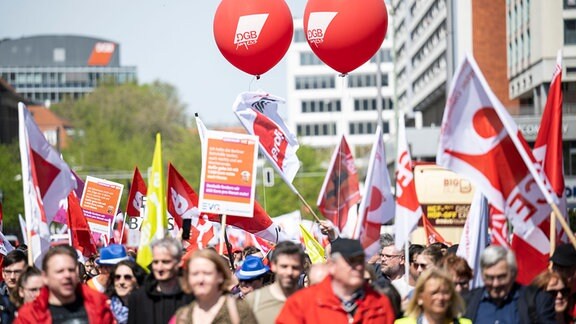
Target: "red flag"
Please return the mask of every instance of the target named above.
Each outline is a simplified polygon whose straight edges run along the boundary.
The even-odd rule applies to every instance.
[[[317,205],[322,214],[336,225],[341,232],[343,230],[348,220],[348,214],[351,208],[361,200],[357,172],[352,154],[344,136],[342,136],[340,144],[333,153],[330,166],[328,170],[321,190],[317,201]]]
[[[143,179],[137,167],[135,167],[130,189],[127,202],[126,213],[129,216],[133,217],[140,216],[140,211],[142,207],[143,201],[143,197],[145,197],[147,193],[147,189],[146,184]]]
[[[447,244],[446,240],[442,237],[440,233],[436,230],[429,220],[427,216],[423,214],[422,217],[422,221],[425,234],[427,241],[428,244],[439,243],[443,243]]]
[[[390,179],[388,172],[384,143],[380,126],[377,127],[376,136],[372,149],[364,186],[365,190],[360,206],[358,216],[357,229],[355,229],[353,238],[359,238],[364,248],[367,258],[379,252],[380,248],[379,242],[381,226],[394,218],[395,210],[395,201],[392,193]]]
[[[437,158],[437,164],[465,175],[472,180],[493,207],[502,212],[513,226],[513,234],[512,247],[516,253],[519,271],[517,280],[526,285],[540,272],[546,268],[550,246],[547,236],[549,229],[546,225],[551,209],[548,203],[554,201],[540,175],[536,171],[534,157],[513,120],[488,86],[473,58],[467,57],[455,75],[444,113],[440,142]]]
[[[68,195],[68,223],[72,240],[72,246],[77,250],[81,252],[83,256],[88,257],[98,252],[92,237],[92,234],[80,205],[76,193],[72,192]]]
[[[562,146],[562,105],[563,97],[561,84],[562,80],[562,59],[561,52],[559,52],[557,58],[555,69],[550,87],[546,104],[533,150],[534,156],[543,170],[555,194],[559,201],[559,209],[563,214],[564,218],[568,221],[566,203],[566,199],[564,179],[563,157]],[[557,240],[561,238],[563,233],[562,227],[559,224],[556,228],[561,235],[557,235]],[[565,234],[563,239],[566,240]]]
[[[413,165],[410,153],[408,149],[408,144],[405,132],[404,115],[399,116],[398,141],[398,150],[396,180],[396,197],[395,234],[395,244],[397,248],[401,248],[405,243],[409,241],[409,235],[417,226],[419,221],[423,214],[423,212],[417,197],[413,171]]]

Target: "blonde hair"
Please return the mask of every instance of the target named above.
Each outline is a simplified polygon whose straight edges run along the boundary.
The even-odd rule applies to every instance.
[[[218,253],[211,249],[204,249],[202,250],[198,250],[193,253],[190,258],[186,259],[184,265],[183,274],[181,282],[182,290],[187,293],[192,293],[192,290],[188,282],[188,277],[190,264],[192,260],[199,258],[206,259],[214,263],[217,272],[223,276],[223,282],[219,284],[219,290],[223,293],[227,293],[231,282],[231,274],[227,264],[223,259]]]
[[[426,283],[432,279],[438,279],[443,282],[443,284],[447,286],[451,294],[450,303],[450,307],[447,312],[446,318],[451,319],[460,317],[464,312],[464,303],[461,297],[455,290],[454,284],[450,276],[443,270],[435,268],[431,268],[423,272],[417,280],[413,296],[408,305],[406,311],[406,316],[414,318],[418,318],[423,312],[422,306],[419,303],[419,299],[425,288]]]

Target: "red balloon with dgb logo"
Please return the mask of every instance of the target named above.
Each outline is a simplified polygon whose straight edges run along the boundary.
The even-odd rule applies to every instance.
[[[384,0],[308,0],[304,15],[304,28],[308,42],[313,52],[326,64],[338,72],[345,74],[357,68],[366,62],[379,50],[386,35],[388,24],[388,15]]]
[[[218,47],[223,56],[235,67],[249,74],[258,76],[266,72],[276,65],[284,56],[290,45],[293,33],[293,22],[291,12],[284,0],[223,0],[218,7],[214,18],[213,29],[215,39]]]

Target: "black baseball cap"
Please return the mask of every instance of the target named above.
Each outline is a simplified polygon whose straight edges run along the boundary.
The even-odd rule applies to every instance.
[[[364,256],[364,250],[359,240],[344,238],[338,238],[331,243],[331,254],[337,253],[341,254],[345,259],[350,259],[359,256]]]
[[[576,267],[576,250],[571,243],[565,243],[558,246],[555,250],[551,258],[550,259],[555,265],[565,267]]]

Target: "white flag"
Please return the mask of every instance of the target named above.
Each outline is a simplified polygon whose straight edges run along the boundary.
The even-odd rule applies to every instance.
[[[296,153],[299,147],[296,136],[287,126],[278,113],[278,103],[285,103],[284,99],[262,92],[244,92],[239,95],[233,105],[233,111],[249,134],[259,136],[259,145],[262,152],[284,180],[290,186],[300,166],[300,163]]]
[[[488,216],[489,212],[488,203],[479,190],[476,190],[467,218],[461,237],[457,252],[458,256],[465,258],[471,268],[472,268],[474,275],[472,279],[471,288],[479,287],[483,285],[480,267],[480,256],[482,252],[489,243],[488,234]]]

